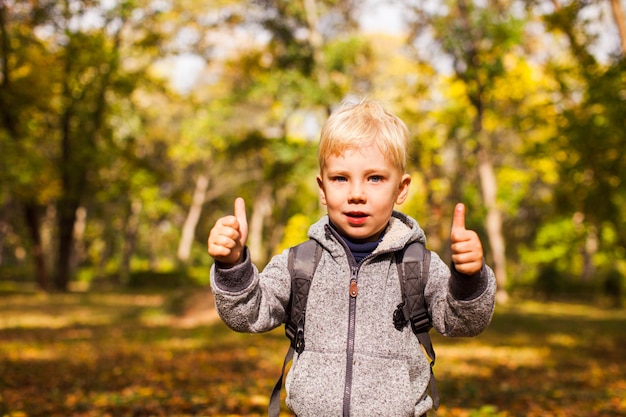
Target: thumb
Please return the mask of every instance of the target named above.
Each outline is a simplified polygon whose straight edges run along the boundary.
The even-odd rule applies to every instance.
[[[241,245],[245,246],[247,240],[248,232],[248,226],[247,219],[245,202],[243,198],[239,197],[235,199],[234,208],[234,214],[239,224],[239,228]]]
[[[465,230],[465,207],[463,203],[458,203],[455,208],[453,218],[452,228],[452,232]]]

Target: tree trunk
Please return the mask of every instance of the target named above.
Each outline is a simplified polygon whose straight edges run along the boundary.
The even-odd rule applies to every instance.
[[[98,66],[99,73],[96,82],[81,85],[81,76],[90,71],[90,65],[77,61],[73,53],[71,39],[64,52],[63,85],[62,97],[63,107],[60,117],[61,147],[61,157],[58,167],[61,179],[62,194],[57,203],[59,249],[57,263],[58,267],[55,282],[56,290],[67,291],[71,272],[71,259],[74,243],[74,230],[76,219],[76,212],[79,207],[87,189],[89,174],[95,167],[97,151],[96,143],[104,124],[107,105],[106,94],[108,90],[112,75],[118,66],[118,54],[121,37],[122,25],[112,36],[114,45],[112,50],[113,54],[107,64]],[[87,117],[79,111],[86,107],[93,109]],[[65,4],[66,11],[70,16],[69,4]]]
[[[611,0],[611,3],[613,14],[614,19],[617,25],[620,38],[622,55],[626,58],[626,17],[624,14],[620,0]]]
[[[36,278],[39,288],[45,291],[49,291],[49,282],[45,260],[40,229],[40,217],[39,208],[34,204],[24,204],[24,217],[31,237],[33,250],[33,257],[35,265]]]
[[[599,248],[599,240],[596,226],[590,226],[587,232],[584,246],[582,248],[583,267],[581,275],[581,281],[587,283],[591,282],[596,275],[596,268],[593,260]]]
[[[304,5],[305,13],[308,29],[308,41],[313,50],[313,56],[315,63],[315,67],[314,71],[320,87],[322,89],[328,88],[329,83],[327,71],[323,69],[325,59],[323,49],[323,37],[318,28],[318,6],[316,0],[304,0]]]
[[[486,147],[483,129],[483,110],[484,108],[481,88],[469,99],[476,110],[476,113],[473,124],[473,132],[477,140],[476,154],[478,163],[478,171],[483,202],[487,211],[487,215],[485,223],[490,246],[490,250],[493,263],[493,267],[497,283],[497,290],[496,297],[498,302],[506,303],[508,300],[508,294],[506,290],[507,277],[506,264],[506,249],[505,240],[502,231],[502,216],[497,203],[497,179],[495,173],[491,156]]]
[[[59,245],[58,250],[57,267],[54,282],[55,290],[64,292],[68,290],[71,270],[71,256],[74,244],[74,227],[76,220],[76,211],[80,205],[75,198],[61,198],[58,203],[57,208],[57,219],[58,239]]]
[[[271,215],[272,209],[272,190],[270,185],[264,185],[255,197],[252,214],[250,217],[248,240],[248,245],[253,262],[260,265],[265,262],[263,247],[263,231],[264,221],[267,216]]]
[[[87,216],[87,211],[84,206],[80,206],[77,210],[76,215],[76,221],[74,225],[73,233],[74,245],[70,259],[70,270],[76,270],[80,264],[85,258],[85,242],[84,237],[86,228]]]
[[[477,152],[478,162],[478,169],[481,186],[483,201],[487,210],[486,227],[493,260],[494,271],[498,285],[497,294],[498,301],[502,302],[506,302],[508,298],[506,287],[507,278],[506,265],[505,240],[502,232],[502,216],[499,208],[497,204],[497,182],[492,162],[490,156],[483,147],[479,145]]]
[[[126,284],[130,281],[131,267],[131,260],[135,250],[138,230],[139,228],[139,215],[143,208],[141,200],[136,199],[131,202],[124,232],[124,239],[122,253],[122,259],[118,278],[120,283]]]
[[[455,72],[468,86],[475,82],[474,90],[469,88],[468,99],[476,111],[473,122],[472,130],[477,142],[476,155],[478,163],[478,170],[483,202],[487,211],[487,216],[485,224],[488,236],[495,275],[497,282],[497,301],[505,303],[508,299],[506,288],[507,277],[506,268],[506,256],[505,241],[502,231],[502,215],[497,203],[497,181],[490,152],[489,142],[484,133],[483,123],[485,104],[485,96],[486,80],[484,83],[477,79],[472,81],[473,74],[480,72],[471,69],[479,70],[482,65],[476,40],[470,40],[471,47],[467,48],[464,54],[456,59],[465,64],[466,68],[455,66]],[[458,5],[463,24],[467,33],[471,33],[471,25],[467,6],[464,1],[459,1]]]
[[[196,228],[199,221],[202,210],[206,197],[207,190],[209,185],[209,180],[207,176],[202,174],[196,179],[196,183],[191,205],[186,219],[184,223],[177,253],[178,259],[182,264],[187,264],[189,260],[194,239]]]

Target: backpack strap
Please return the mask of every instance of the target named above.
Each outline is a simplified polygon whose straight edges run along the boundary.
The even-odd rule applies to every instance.
[[[322,253],[322,247],[314,240],[310,239],[289,249],[288,268],[291,278],[291,291],[290,300],[286,311],[287,315],[285,322],[285,332],[290,341],[290,346],[285,356],[281,374],[271,394],[268,413],[270,417],[278,417],[280,412],[280,397],[286,366],[292,359],[295,351],[299,354],[304,350],[304,326],[306,306],[309,291],[314,273]]]
[[[305,314],[308,295],[314,273],[322,254],[322,247],[314,240],[310,239],[294,247],[290,248],[288,260],[288,267],[291,277],[291,293],[290,302],[287,310],[289,314],[285,321],[285,332],[287,336],[291,341],[291,345],[297,353],[301,353],[304,349],[304,328]]]
[[[421,242],[413,242],[405,247],[403,251],[396,252],[396,260],[402,295],[402,301],[393,315],[395,329],[402,330],[409,322],[414,333],[423,347],[430,361],[430,388],[434,409],[437,410],[439,406],[439,397],[433,370],[436,357],[429,333],[432,325],[425,301],[424,293],[429,273],[431,253]]]

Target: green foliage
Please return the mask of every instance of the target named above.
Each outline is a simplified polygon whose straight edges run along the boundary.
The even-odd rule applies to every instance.
[[[562,132],[570,147],[570,155],[561,166],[563,175],[568,177],[567,185],[559,189],[558,199],[559,205],[579,208],[595,224],[606,221],[622,224],[624,193],[622,183],[625,176],[626,159],[620,150],[626,146],[626,125],[624,118],[626,103],[622,93],[626,90],[626,80],[623,76],[625,64],[621,63],[602,72],[596,71],[589,80],[585,98],[581,105],[567,110],[563,113],[565,127]],[[601,199],[605,204],[597,204]]]
[[[563,262],[563,267],[572,261],[572,255],[579,251],[577,247],[583,242],[584,236],[583,231],[576,227],[574,223],[571,219],[564,219],[558,222],[552,222],[540,228],[533,246],[538,251],[531,254],[537,263],[548,263]]]
[[[289,219],[285,228],[282,243],[276,248],[276,253],[279,253],[308,239],[307,231],[315,219],[310,218],[312,217],[304,214],[296,214]]]
[[[532,286],[552,295],[557,289],[563,289],[568,273],[575,276],[581,274],[581,260],[580,249],[584,242],[584,231],[577,227],[571,219],[562,219],[557,222],[550,222],[540,227],[531,245],[520,247],[520,271],[512,285]]]
[[[598,59],[594,26],[613,24],[609,15],[593,14],[594,2],[569,2],[556,9],[503,7],[496,2],[444,2],[438,7],[426,2],[405,1],[411,41],[388,34],[365,35],[357,30],[356,15],[364,7],[345,0],[289,1],[186,1],[174,2],[116,2],[104,5],[90,1],[0,4],[2,30],[0,56],[0,275],[31,282],[42,266],[51,278],[62,257],[67,261],[71,279],[91,283],[114,275],[130,281],[134,272],[178,270],[177,246],[194,200],[195,181],[201,176],[209,180],[186,267],[194,282],[207,282],[206,236],[216,218],[232,211],[232,199],[241,194],[252,204],[263,189],[270,209],[263,216],[261,259],[306,238],[306,229],[324,210],[318,205],[316,146],[319,130],[331,109],[346,96],[358,94],[382,100],[406,122],[413,134],[408,165],[413,178],[410,198],[401,209],[419,220],[432,246],[446,255],[451,209],[458,200],[468,205],[468,225],[478,232],[489,252],[477,157],[478,148],[489,149],[498,186],[496,202],[506,243],[509,287],[549,292],[583,288],[600,294],[620,281],[616,274],[626,275],[626,189],[625,60],[618,52]],[[178,55],[191,55],[206,62],[190,91],[172,91],[168,74]],[[84,224],[76,220],[77,208],[85,215]],[[480,412],[497,414],[501,409],[486,409]]]

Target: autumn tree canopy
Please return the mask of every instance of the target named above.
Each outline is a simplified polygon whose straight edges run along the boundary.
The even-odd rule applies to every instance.
[[[416,217],[427,232],[431,247],[445,255],[451,209],[458,200],[468,205],[468,224],[482,235],[489,263],[495,264],[502,297],[512,290],[572,291],[577,288],[600,290],[626,273],[625,180],[626,105],[624,1],[499,1],[393,2],[404,20],[390,23],[407,29],[370,32],[361,28],[362,15],[386,6],[345,0],[259,1],[49,1],[27,2],[4,0],[0,9],[0,279],[36,282],[42,289],[66,291],[75,283],[105,279],[131,285],[149,276],[177,277],[175,282],[206,282],[206,235],[216,217],[231,211],[235,196],[247,197],[251,213],[250,245],[256,261],[262,264],[275,252],[305,238],[307,225],[321,214],[316,191],[316,142],[322,122],[341,100],[364,96],[381,100],[409,124],[413,136],[410,169],[413,179],[411,199],[400,209]]]

